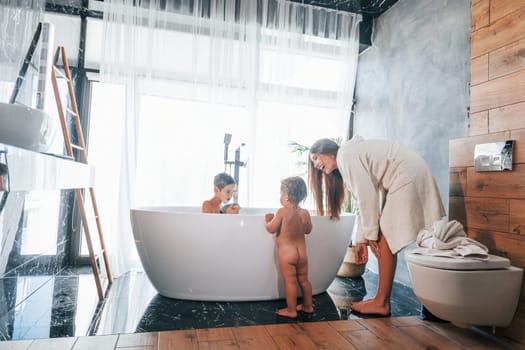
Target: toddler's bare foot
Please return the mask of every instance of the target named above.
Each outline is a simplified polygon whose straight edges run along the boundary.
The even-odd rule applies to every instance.
[[[363,301],[357,302],[352,302],[350,306],[352,310],[362,314],[370,314],[386,316],[390,315],[390,302],[385,303],[372,299]]]
[[[297,316],[297,312],[295,311],[291,311],[287,308],[282,308],[284,309],[279,309],[277,312],[278,315],[281,316],[291,318],[296,318]]]
[[[311,306],[307,307],[302,304],[298,304],[296,308],[297,311],[302,311],[306,313],[313,313],[314,311],[313,306]]]

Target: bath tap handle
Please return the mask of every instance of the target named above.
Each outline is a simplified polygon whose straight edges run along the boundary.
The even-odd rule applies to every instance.
[[[228,160],[228,151],[229,145],[231,141],[232,134],[226,133],[225,132],[224,139],[224,157],[225,171],[226,173],[226,168],[229,163],[230,163]]]

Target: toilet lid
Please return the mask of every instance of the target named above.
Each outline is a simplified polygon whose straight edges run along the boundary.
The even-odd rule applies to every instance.
[[[415,254],[408,250],[405,254],[407,261],[417,265],[433,268],[453,270],[487,270],[507,268],[510,267],[510,260],[506,258],[489,254],[487,260],[481,260],[469,258],[455,258]]]

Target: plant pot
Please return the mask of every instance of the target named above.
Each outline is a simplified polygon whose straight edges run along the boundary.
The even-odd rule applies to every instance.
[[[362,264],[356,264],[355,261],[354,246],[349,246],[345,255],[343,262],[338,271],[336,275],[339,277],[358,277],[362,275],[365,271],[366,263]]]

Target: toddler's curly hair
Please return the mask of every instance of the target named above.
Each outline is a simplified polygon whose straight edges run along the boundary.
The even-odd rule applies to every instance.
[[[287,193],[289,197],[290,201],[294,202],[295,204],[299,204],[306,198],[307,194],[307,187],[305,182],[300,176],[296,176],[286,178],[281,181],[281,191]]]

